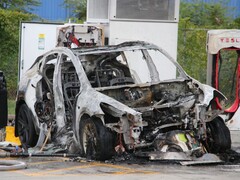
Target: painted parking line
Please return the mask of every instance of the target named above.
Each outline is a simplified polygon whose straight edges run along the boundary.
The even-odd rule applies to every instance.
[[[52,170],[46,170],[42,172],[34,173],[28,173],[21,171],[19,171],[17,172],[28,176],[39,176],[50,175],[48,174],[54,175],[52,174],[58,172],[62,172],[78,169],[85,168],[89,168],[95,166],[93,165],[83,165],[79,166],[76,166],[65,168],[56,169]],[[58,174],[61,175],[63,174]]]
[[[155,171],[139,170],[134,168],[124,167],[126,166],[117,165],[102,163],[95,163],[96,165],[101,166],[112,168],[124,170],[122,171],[121,171],[113,173],[111,174],[120,174],[118,175],[123,174],[135,173],[150,174],[158,174],[160,173]]]
[[[29,165],[36,165],[47,164],[51,163],[62,162],[61,160],[57,160],[53,161],[48,161],[34,162],[25,162]]]
[[[144,170],[140,170],[133,168],[125,167],[125,166],[109,164],[96,162],[93,162],[86,165],[75,166],[63,168],[49,170],[45,170],[41,172],[32,173],[25,170],[16,171],[16,172],[26,176],[73,176],[90,175],[88,174],[95,175],[100,175],[98,176],[106,175],[110,175],[108,174],[115,175],[134,174],[134,173],[147,174],[159,174],[159,172],[153,171]],[[87,169],[87,171],[90,167],[92,170],[92,172],[90,173],[83,172],[79,173],[80,172],[73,172],[75,171],[79,169]],[[60,161],[49,161],[47,162],[39,162],[33,163],[30,165],[41,164],[46,164],[54,162],[62,162]],[[107,171],[102,168],[106,168],[109,170]],[[68,172],[72,172],[73,173],[70,173]],[[94,171],[96,170],[97,172]]]

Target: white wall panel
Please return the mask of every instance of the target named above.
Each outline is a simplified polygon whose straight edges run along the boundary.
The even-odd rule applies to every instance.
[[[29,69],[34,62],[38,56],[54,48],[56,45],[57,40],[56,39],[56,34],[57,26],[61,25],[60,24],[40,23],[23,22],[22,24],[21,22],[20,44],[19,66],[19,79],[20,79],[23,73],[28,69]]]

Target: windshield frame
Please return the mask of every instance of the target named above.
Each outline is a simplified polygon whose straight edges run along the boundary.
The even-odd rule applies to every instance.
[[[180,72],[179,73],[179,77],[183,77],[180,79],[188,79],[190,78],[180,65],[179,65],[173,57],[169,55],[169,53],[163,49],[153,44],[142,41],[130,41],[132,42],[127,42],[117,45],[105,46],[86,48],[80,48],[72,49],[74,53],[80,60],[80,61],[84,61],[84,59],[80,57],[82,57],[86,55],[90,55],[106,53],[114,53],[119,52],[121,53],[125,51],[142,50],[140,51],[149,50],[156,50],[158,51],[164,56],[175,66],[176,66],[176,71]],[[155,67],[148,70],[154,74],[154,75],[158,74],[158,72]],[[153,84],[154,84],[157,82],[161,82],[163,81],[161,80],[157,81],[155,77],[154,81],[149,82]],[[170,80],[176,80],[181,78],[174,78]],[[169,81],[167,80],[163,80],[164,81]]]

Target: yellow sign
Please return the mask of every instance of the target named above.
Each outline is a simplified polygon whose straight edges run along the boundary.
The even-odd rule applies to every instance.
[[[6,136],[5,141],[14,143],[18,145],[21,145],[20,139],[14,135],[15,133],[14,134],[15,128],[12,126],[6,126]]]
[[[40,50],[44,50],[45,48],[45,34],[39,34],[38,37],[38,49]]]

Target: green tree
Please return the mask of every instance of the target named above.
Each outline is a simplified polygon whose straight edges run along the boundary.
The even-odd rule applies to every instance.
[[[74,17],[73,20],[79,23],[81,23],[85,21],[86,19],[86,14],[87,4],[87,0],[64,0],[64,2],[67,8],[68,8],[72,9],[74,13]]]
[[[203,1],[196,0],[191,3],[181,2],[180,7],[180,15],[178,37],[178,61],[183,67],[187,73],[196,79],[204,83],[206,82],[207,55],[206,48],[206,41],[207,31],[211,29],[216,29],[239,28],[239,21],[234,21],[228,13],[233,7],[227,7],[224,5],[228,1],[220,1],[216,3],[212,2],[208,3],[204,3]]]
[[[8,90],[8,94],[10,98],[14,98],[16,93],[17,86],[18,66],[18,59],[19,37],[19,25],[21,21],[28,21],[32,19],[34,15],[27,14],[22,12],[9,10],[0,9],[0,40],[1,44],[0,49],[0,68],[4,73],[6,77]]]
[[[27,11],[25,10],[30,9],[34,6],[36,6],[40,5],[40,4],[39,0],[1,0],[0,3],[0,9],[18,10],[23,11]]]
[[[226,25],[224,24],[228,23],[230,19],[231,21],[231,14],[228,13],[234,8],[232,7],[226,6],[226,5],[228,1],[226,0],[221,0],[217,2],[213,0],[207,3],[206,3],[201,0],[194,0],[190,3],[184,2],[181,2],[180,11],[180,18],[189,18],[190,22],[191,22],[196,25],[201,26]]]

